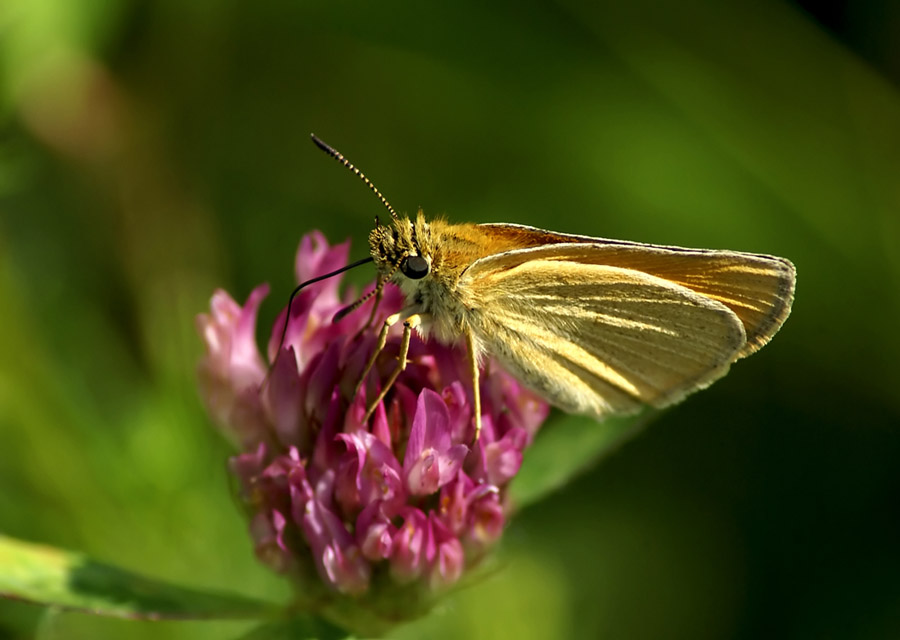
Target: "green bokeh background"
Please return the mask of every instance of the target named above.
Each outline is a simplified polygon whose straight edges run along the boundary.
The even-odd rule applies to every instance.
[[[361,166],[400,211],[446,214],[453,220],[517,222],[580,234],[777,254],[792,258],[800,272],[794,313],[770,347],[736,366],[727,378],[673,410],[603,464],[520,516],[505,538],[506,568],[395,635],[404,638],[900,638],[900,122],[898,10],[890,0],[848,3],[830,18],[841,40],[792,3],[773,0],[702,0],[418,3],[2,0],[0,21],[0,530],[10,535],[86,551],[98,559],[183,584],[286,600],[288,588],[256,562],[223,467],[229,449],[208,424],[195,391],[194,368],[202,349],[192,321],[218,286],[242,300],[262,280],[273,284],[260,324],[267,330],[291,288],[293,255],[301,233],[319,227],[334,241],[352,237],[357,257],[379,206],[365,188],[308,143],[312,130]],[[248,627],[246,623],[136,623],[68,615],[44,620],[35,607],[0,603],[0,637],[27,638],[38,623],[51,638],[230,638]]]

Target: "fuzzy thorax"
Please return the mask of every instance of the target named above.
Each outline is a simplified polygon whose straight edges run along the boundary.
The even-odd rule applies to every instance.
[[[399,286],[406,298],[405,316],[416,314],[422,317],[421,334],[432,335],[446,345],[457,341],[465,334],[467,310],[460,301],[456,291],[460,275],[471,262],[479,257],[476,244],[466,238],[469,225],[450,225],[439,219],[428,222],[420,209],[414,221],[408,217],[399,218],[386,225],[378,225],[369,235],[370,250],[382,279],[390,280]],[[427,274],[418,278],[407,266],[407,261],[414,256],[420,256],[428,265]]]

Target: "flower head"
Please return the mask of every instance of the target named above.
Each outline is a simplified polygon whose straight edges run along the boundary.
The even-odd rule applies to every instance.
[[[243,450],[229,462],[250,517],[250,528],[260,560],[297,580],[305,593],[377,600],[374,590],[418,586],[428,592],[453,584],[501,535],[505,521],[504,489],[518,471],[523,454],[547,413],[547,405],[499,369],[481,378],[483,432],[476,443],[465,349],[411,338],[408,364],[366,421],[367,410],[398,366],[399,328],[392,329],[371,370],[360,380],[377,346],[377,326],[369,326],[369,313],[362,309],[333,323],[334,314],[353,300],[352,292],[341,296],[338,276],[305,288],[276,320],[267,350],[270,367],[266,369],[254,340],[256,313],[268,287],[257,287],[242,307],[221,290],[214,293],[210,313],[198,316],[197,325],[207,347],[199,368],[200,391],[211,416]],[[349,244],[331,246],[316,231],[301,240],[295,271],[301,282],[346,265]],[[401,292],[387,285],[378,310],[382,317],[402,309]],[[288,313],[284,344],[280,345],[281,331]]]

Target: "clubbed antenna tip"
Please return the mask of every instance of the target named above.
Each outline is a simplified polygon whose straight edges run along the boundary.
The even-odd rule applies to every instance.
[[[357,168],[351,163],[338,151],[320,139],[314,134],[310,134],[312,142],[320,149],[335,159],[342,164],[361,179],[375,194],[382,203],[388,210],[394,220],[399,219],[398,215],[390,204],[382,194],[368,178]]]

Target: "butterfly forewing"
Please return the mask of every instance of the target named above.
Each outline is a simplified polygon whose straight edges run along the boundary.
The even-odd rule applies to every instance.
[[[501,262],[491,266],[498,269],[500,264],[511,266],[530,259],[545,259],[614,266],[641,271],[687,287],[698,293],[722,302],[736,314],[744,325],[747,342],[738,357],[750,355],[768,342],[788,317],[793,299],[796,271],[790,261],[779,257],[731,251],[705,250],[646,244],[562,234],[516,225],[488,224],[479,226],[492,232],[514,234],[522,239],[526,248],[491,257]]]

